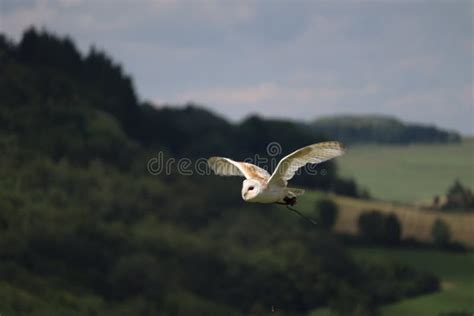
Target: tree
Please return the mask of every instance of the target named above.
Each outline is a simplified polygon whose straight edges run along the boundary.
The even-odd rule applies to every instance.
[[[399,221],[397,217],[394,213],[392,213],[387,216],[386,217],[384,221],[384,227],[385,243],[388,245],[396,245],[400,243],[401,235],[401,226]]]
[[[452,186],[449,189],[446,196],[447,200],[443,208],[446,209],[474,209],[474,195],[470,189],[462,185],[459,180],[456,180]]]
[[[346,179],[338,178],[340,179],[336,179],[333,183],[332,190],[337,194],[354,197],[358,197],[359,195],[358,188],[356,182],[352,179]]]
[[[450,243],[451,237],[449,226],[442,220],[438,218],[433,224],[431,232],[432,240],[433,238],[433,243],[437,246],[442,248],[447,246]]]
[[[382,239],[383,231],[383,223],[384,219],[383,215],[380,211],[374,210],[370,210],[372,211],[362,213],[358,219],[358,224],[359,234],[365,239],[370,242],[378,242]]]
[[[388,116],[370,115],[355,116],[351,115],[338,116],[332,117],[323,117],[309,123],[308,127],[315,132],[324,134],[348,144],[361,143],[378,143],[399,144],[418,143],[422,142],[426,143],[445,142],[458,142],[462,139],[458,133],[442,130],[432,126],[427,126],[416,124],[407,124],[393,117]]]
[[[393,213],[386,215],[377,210],[374,210],[367,212],[360,215],[358,221],[359,234],[367,241],[374,243],[381,243],[387,245],[395,245],[400,242],[401,234],[401,226],[397,216]]]
[[[328,199],[317,200],[316,206],[319,216],[318,225],[326,230],[331,230],[336,221],[338,213],[338,208],[336,204],[332,200]]]

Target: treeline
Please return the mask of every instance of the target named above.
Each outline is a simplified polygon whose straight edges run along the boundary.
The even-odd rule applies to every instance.
[[[349,144],[364,143],[399,144],[424,143],[441,143],[460,142],[461,136],[456,132],[443,130],[433,126],[405,123],[395,118],[387,116],[371,115],[345,115],[317,119],[309,124],[308,128],[315,133],[320,133],[345,142]]]
[[[93,48],[83,57],[69,38],[58,38],[48,33],[29,29],[18,44],[11,43],[5,36],[0,36],[0,61],[3,66],[1,98],[2,102],[0,121],[3,130],[15,133],[21,143],[50,154],[55,158],[66,157],[77,162],[84,162],[91,158],[97,158],[122,167],[129,165],[131,157],[136,154],[137,145],[147,149],[151,152],[166,151],[170,156],[196,158],[223,155],[239,160],[253,158],[257,154],[261,157],[268,157],[266,150],[269,143],[277,141],[282,151],[272,158],[277,160],[294,150],[303,146],[329,139],[321,134],[315,134],[291,121],[265,119],[255,116],[250,117],[235,125],[192,103],[180,108],[172,107],[157,108],[148,103],[138,101],[131,78],[104,53]],[[303,175],[295,177],[295,184],[351,196],[368,196],[367,192],[358,188],[353,179],[342,179],[337,176],[335,162],[329,161],[317,167],[315,175]],[[67,135],[58,131],[67,129]]]
[[[414,247],[427,248],[431,247],[446,250],[465,251],[467,248],[462,243],[451,240],[451,231],[448,224],[440,218],[436,219],[431,228],[431,243],[417,241],[412,238],[402,239],[402,225],[395,213],[386,214],[378,210],[368,210],[360,215],[357,223],[359,236],[350,241],[366,246],[375,245],[389,247]]]
[[[425,242],[418,241],[411,237],[402,239],[402,233],[403,229],[402,224],[395,212],[388,213],[375,209],[362,211],[357,220],[357,230],[358,234],[356,236],[344,234],[340,234],[337,236],[347,244],[355,246],[375,246],[407,248],[435,248],[444,250],[459,251],[466,251],[467,247],[461,243],[451,239],[451,230],[448,224],[439,217],[433,223],[431,229],[431,242]],[[329,199],[321,199],[317,201],[313,212],[309,215],[317,220],[320,228],[326,230],[331,230],[337,220],[339,211],[336,203]]]
[[[240,180],[216,177],[168,175],[151,176],[146,169],[146,161],[160,149],[175,157],[226,154],[239,158],[248,153],[263,152],[269,140],[279,140],[286,151],[319,140],[292,123],[251,118],[238,125],[232,125],[208,112],[194,107],[157,110],[138,101],[130,78],[105,54],[92,49],[85,57],[79,53],[71,40],[29,29],[17,45],[0,35],[0,178],[0,303],[2,315],[265,315],[273,309],[277,315],[302,315],[314,308],[329,306],[340,315],[375,315],[380,304],[436,290],[440,284],[434,276],[405,266],[361,265],[354,261],[327,229],[335,221],[327,202],[320,205],[323,227],[315,228],[278,206],[243,205],[239,196]],[[328,174],[314,180],[321,188],[331,189],[338,180],[334,164],[325,164]]]
[[[446,193],[446,195],[441,197],[438,195],[434,197],[432,203],[431,207],[433,208],[442,210],[448,212],[454,211],[459,212],[459,211],[466,212],[474,212],[474,194],[470,188],[464,185],[457,179],[449,188]]]

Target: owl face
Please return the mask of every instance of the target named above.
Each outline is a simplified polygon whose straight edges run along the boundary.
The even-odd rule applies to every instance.
[[[242,192],[241,192],[243,200],[248,201],[254,199],[261,191],[261,183],[255,180],[251,179],[247,179],[243,181]]]

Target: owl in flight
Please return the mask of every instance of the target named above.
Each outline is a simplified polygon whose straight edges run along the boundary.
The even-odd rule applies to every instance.
[[[228,158],[220,157],[212,157],[207,160],[210,167],[216,175],[227,176],[242,176],[246,178],[243,182],[241,194],[244,201],[257,203],[275,203],[289,205],[295,205],[297,196],[304,194],[304,190],[300,189],[287,187],[287,181],[293,177],[298,169],[309,163],[314,164],[320,163],[344,154],[344,148],[342,143],[332,141],[313,144],[299,149],[281,159],[271,176],[266,170],[250,163],[234,161]]]

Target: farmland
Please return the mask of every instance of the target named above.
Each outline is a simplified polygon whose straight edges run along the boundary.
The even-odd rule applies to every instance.
[[[469,187],[474,188],[474,139],[464,139],[460,144],[421,144],[401,146],[393,145],[360,145],[348,148],[346,155],[338,159],[341,175],[355,178],[357,182],[368,189],[375,199],[412,203],[430,200],[436,195],[443,195],[456,178]]]
[[[451,313],[455,312],[461,314],[471,315],[474,308],[474,275],[471,268],[474,264],[474,253],[454,253],[430,250],[409,250],[378,248],[352,248],[351,252],[359,262],[376,262],[380,263],[393,262],[405,264],[435,273],[441,279],[441,291],[436,293],[403,300],[399,302],[383,306],[381,309],[381,316],[410,315],[441,315],[444,313]],[[322,308],[314,311],[310,316],[334,316],[327,308]]]
[[[445,144],[396,146],[374,145],[362,145],[349,148],[347,154],[339,160],[340,172],[345,176],[354,178],[358,183],[367,188],[375,199],[371,200],[363,200],[333,195],[329,195],[339,207],[339,214],[334,228],[336,232],[354,235],[358,233],[357,221],[360,214],[370,210],[377,210],[383,213],[395,213],[402,226],[402,239],[413,238],[419,241],[430,242],[433,222],[438,218],[442,219],[449,227],[452,239],[474,248],[474,212],[445,212],[424,209],[422,205],[428,204],[434,195],[445,193],[448,187],[457,179],[470,188],[474,188],[474,139],[467,139],[459,144]],[[395,249],[376,247],[378,248],[351,248],[350,251],[358,262],[396,262],[434,273],[441,280],[441,290],[436,293],[403,300],[392,304],[382,306],[380,311],[382,316],[402,315],[439,315],[453,313],[471,315],[474,309],[474,274],[472,268],[474,264],[474,256],[473,252],[457,253],[427,249]],[[317,200],[325,196],[319,192],[309,192],[300,199],[300,209],[311,213]],[[333,316],[327,307],[310,312],[310,316]]]
[[[406,264],[426,270],[435,273],[441,280],[441,291],[437,293],[418,297],[401,301],[394,304],[388,305],[382,308],[382,315],[386,316],[411,314],[416,315],[438,315],[441,313],[448,313],[452,312],[473,314],[474,306],[474,274],[472,268],[474,265],[474,253],[455,253],[427,250],[395,250],[380,248],[375,248],[371,249],[353,249],[352,251],[356,258],[360,260],[367,260],[381,262],[385,262],[389,261]]]
[[[425,210],[418,207],[388,202],[363,200],[333,195],[331,196],[339,207],[340,211],[335,226],[335,231],[342,233],[357,234],[357,219],[361,213],[374,209],[386,213],[394,212],[399,219],[402,225],[402,238],[407,238],[411,237],[420,241],[430,241],[431,237],[431,228],[434,221],[439,218],[445,221],[449,226],[453,240],[461,242],[471,247],[474,247],[474,213],[450,213],[438,211]],[[300,210],[312,210],[317,199],[322,197],[322,193],[316,192],[308,192],[300,198]]]

